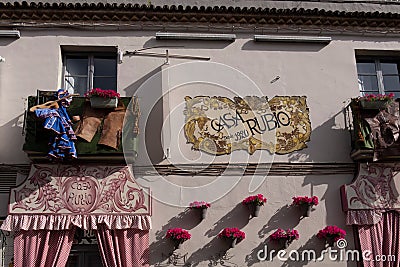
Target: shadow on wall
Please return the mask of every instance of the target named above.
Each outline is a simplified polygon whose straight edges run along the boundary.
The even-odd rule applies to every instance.
[[[313,43],[294,43],[272,42],[255,42],[252,40],[247,42],[242,46],[242,50],[265,51],[270,51],[274,52],[276,51],[280,52],[284,51],[289,52],[318,52],[323,49],[326,45],[327,44]]]
[[[223,239],[216,237],[214,237],[211,241],[204,246],[198,250],[192,253],[186,262],[192,267],[199,266],[199,264],[205,261],[209,261],[208,266],[217,266],[220,264],[230,247],[230,243]],[[227,265],[221,265],[224,266],[229,266]]]
[[[292,206],[288,204],[279,209],[275,212],[267,223],[267,224],[263,226],[261,230],[257,231],[260,238],[264,238],[269,232],[274,231],[279,228],[286,229],[290,229],[294,228],[298,225],[300,221],[301,213],[298,208]]]
[[[321,255],[322,252],[325,248],[325,242],[319,239],[314,235],[302,246],[292,252],[291,245],[285,250],[285,254],[280,256],[283,258],[287,258],[287,261],[281,261],[281,266],[296,267],[304,266],[311,262],[315,262]],[[253,249],[251,253],[245,257],[245,261],[248,266],[252,266],[255,264],[264,263],[264,265],[274,262],[279,262],[280,260],[276,257],[278,253],[282,248],[279,243],[272,241],[268,239],[264,242],[260,243],[257,247]],[[326,258],[329,255],[325,254]],[[295,239],[293,242],[297,242]]]
[[[1,146],[2,147],[0,155],[0,162],[5,163],[20,162],[24,161],[28,162],[29,161],[26,156],[22,149],[24,142],[24,137],[22,133],[22,126],[19,125],[22,120],[23,122],[23,114],[22,114],[8,122],[0,127],[0,135],[2,143]]]
[[[131,96],[135,95],[139,97],[139,103],[142,115],[139,124],[139,129],[144,129],[145,135],[143,137],[143,131],[141,131],[141,138],[139,138],[140,145],[139,146],[139,153],[137,161],[146,164],[157,164],[164,159],[164,154],[162,144],[163,109],[162,76],[161,74],[162,66],[159,66],[141,78],[125,88],[124,90],[127,96]],[[152,92],[142,92],[138,91],[141,85],[148,80],[152,75],[156,78],[152,80]],[[150,97],[143,97],[147,95]],[[157,73],[160,75],[155,76]],[[148,158],[142,158],[148,156]]]
[[[240,229],[241,229],[246,226],[249,222],[249,211],[242,203],[239,203],[229,212],[214,224],[213,228],[209,230],[206,232],[206,236],[211,237],[218,235],[224,228],[229,227],[236,227]],[[244,216],[242,215],[247,214],[248,216]]]
[[[201,216],[193,216],[193,212],[196,212],[196,210],[187,209],[176,216],[171,218],[162,228],[155,233],[155,237],[156,241],[150,244],[150,264],[152,265],[163,262],[165,260],[165,256],[170,255],[173,251],[173,245],[171,241],[165,238],[166,233],[168,229],[172,228],[181,227],[187,230],[193,229],[196,226],[201,222]]]
[[[335,122],[336,117],[345,112],[344,110],[334,115],[334,116],[316,128],[312,130],[310,140],[307,144],[308,148],[291,153],[289,157],[289,162],[294,162],[298,161],[303,162],[307,161],[312,162],[329,162],[336,161],[336,158],[332,159],[332,153],[334,152],[341,156],[346,155],[339,161],[344,162],[351,162],[350,156],[351,148],[351,139],[349,131],[346,129],[338,129]]]

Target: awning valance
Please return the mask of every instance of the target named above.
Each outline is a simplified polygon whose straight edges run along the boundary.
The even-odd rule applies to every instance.
[[[372,163],[370,164],[364,163],[359,164],[359,171],[358,175],[352,183],[348,185],[343,185],[341,189],[343,210],[347,213],[346,223],[349,225],[369,225],[378,223],[381,219],[383,213],[392,210],[400,211],[400,173],[400,164],[396,163]]]
[[[124,229],[135,228],[143,230],[151,229],[151,201],[150,190],[139,185],[135,180],[128,166],[108,166],[86,165],[75,166],[69,165],[33,165],[29,175],[23,183],[10,191],[9,214],[0,229],[8,231],[49,229],[47,230],[64,230],[76,226],[86,229],[97,229],[97,224],[104,224],[110,229]]]

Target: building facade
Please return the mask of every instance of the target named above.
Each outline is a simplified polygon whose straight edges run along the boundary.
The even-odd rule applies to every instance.
[[[0,209],[3,220],[3,267],[14,261],[16,266],[54,266],[55,262],[69,266],[296,266],[398,266],[399,259],[397,177],[398,103],[394,100],[384,107],[365,108],[358,97],[368,94],[391,94],[400,98],[399,57],[400,5],[392,1],[317,2],[277,1],[225,1],[214,4],[198,1],[91,2],[71,1],[0,2],[0,112],[1,154]],[[66,110],[70,117],[80,116],[72,124],[78,138],[75,142],[78,158],[67,160],[48,160],[48,132],[42,128],[43,123],[28,109],[51,99],[60,87],[76,95]],[[121,95],[119,107],[110,109],[92,109],[83,95],[93,88],[111,89]],[[58,236],[59,252],[32,246],[22,235],[32,232],[38,240],[44,240],[43,235],[63,231],[63,238]],[[316,234],[327,226],[336,226],[346,231],[345,240],[330,247]],[[279,254],[280,245],[269,238],[278,229],[296,229],[300,236]],[[292,202],[296,196],[315,196],[320,199],[307,218]],[[190,231],[191,237],[177,250],[165,234],[175,227]],[[226,227],[241,229],[247,236],[233,248],[219,234]],[[268,199],[255,217],[242,202],[246,197],[261,194]],[[211,204],[203,220],[197,210],[187,208],[192,201],[205,201]],[[363,252],[371,250],[370,254],[363,259]],[[29,258],[25,253],[37,249]]]

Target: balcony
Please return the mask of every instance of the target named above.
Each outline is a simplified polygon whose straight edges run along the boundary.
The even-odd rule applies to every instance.
[[[371,107],[363,107],[359,99],[352,99],[349,108],[351,111],[353,121],[351,129],[351,135],[352,147],[351,158],[355,161],[365,162],[380,161],[395,161],[400,160],[399,119],[399,99],[394,100],[385,107],[379,107],[375,108]]]
[[[130,103],[133,98],[129,97],[122,97],[118,100],[122,103],[126,115],[122,130],[118,132],[117,139],[117,144],[115,148],[98,144],[102,134],[104,134],[107,129],[103,127],[106,115],[108,114],[111,121],[114,113],[109,113],[113,109],[92,109],[92,112],[105,114],[105,116],[99,115],[101,122],[96,132],[90,142],[78,137],[75,142],[78,158],[72,161],[85,162],[95,162],[104,161],[118,163],[125,163],[125,157],[129,157],[129,161],[134,160],[137,154],[138,137],[137,134],[137,121],[139,114],[137,101],[132,101],[131,106]],[[34,162],[48,162],[47,154],[49,150],[49,142],[52,132],[43,128],[43,124],[44,120],[37,118],[33,112],[29,112],[30,108],[38,103],[43,103],[52,100],[50,94],[39,97],[40,101],[37,101],[38,96],[28,96],[28,105],[24,124],[25,142],[22,149],[27,153],[28,157]],[[82,118],[86,107],[90,106],[90,102],[84,97],[74,97],[67,111],[70,117],[75,116]],[[73,127],[76,133],[79,122],[74,122]]]

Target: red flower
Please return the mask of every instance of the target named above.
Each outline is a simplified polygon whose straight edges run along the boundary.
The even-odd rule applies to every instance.
[[[167,231],[166,238],[170,238],[170,239],[182,241],[182,242],[190,239],[191,238],[191,234],[188,231],[181,228],[172,228]]]
[[[330,226],[327,226],[323,229],[318,232],[317,237],[321,239],[334,238],[334,241],[338,241],[339,239],[343,239],[346,235],[346,231],[334,225]]]
[[[364,96],[360,97],[359,96],[359,100],[362,100],[370,102],[375,101],[381,100],[385,100],[388,101],[393,100],[394,96],[395,96],[394,93],[391,93],[387,95],[381,94],[376,94],[378,95],[372,94],[365,94]]]
[[[189,204],[189,206],[190,208],[195,209],[199,209],[208,208],[212,205],[210,203],[203,201],[195,201]]]
[[[265,205],[263,204],[267,202],[267,200],[262,194],[258,194],[256,195],[250,196],[244,199],[242,202],[243,205],[254,204],[259,205],[257,206]]]
[[[226,228],[218,234],[219,239],[220,238],[237,238],[238,240],[239,241],[245,239],[245,233],[239,229],[237,228]]]
[[[288,239],[291,241],[299,239],[299,234],[297,230],[293,229],[284,230],[279,228],[279,229],[274,232],[274,233],[270,235],[270,239],[274,241],[279,241],[279,239]]]
[[[293,197],[293,205],[300,205],[304,204],[315,205],[315,206],[319,204],[319,201],[317,196],[310,197],[306,196],[300,197],[302,196],[297,196],[299,197]]]
[[[106,98],[120,98],[120,94],[113,90],[103,90],[99,88],[94,88],[89,91],[90,92],[85,93],[85,97],[96,96],[98,96]]]

